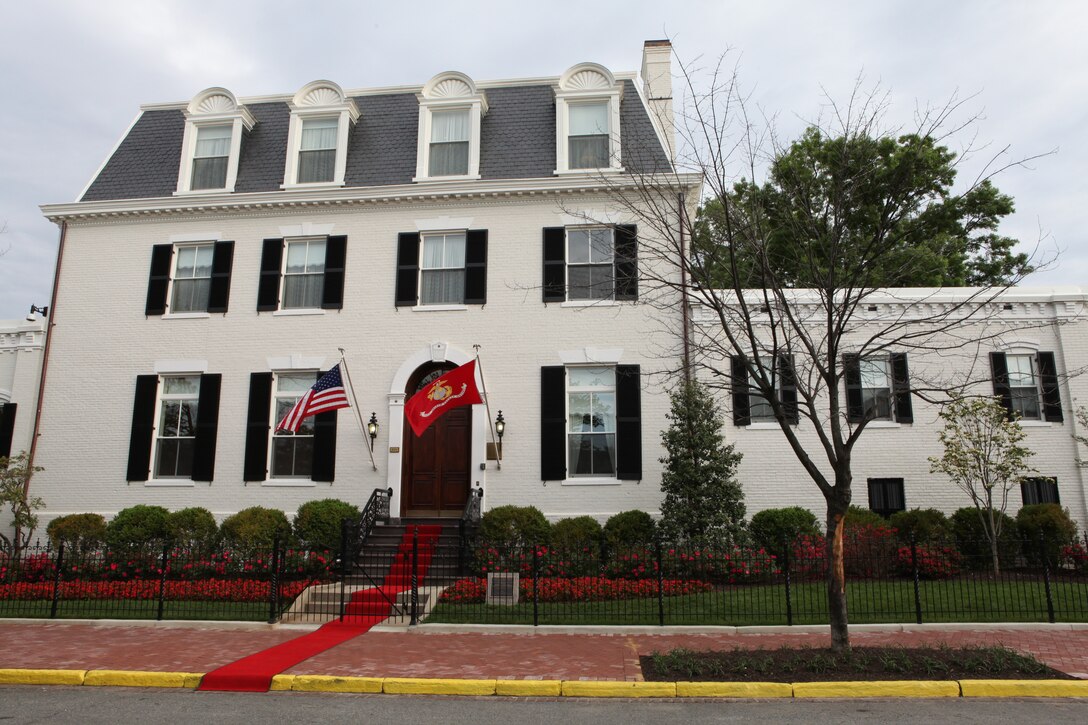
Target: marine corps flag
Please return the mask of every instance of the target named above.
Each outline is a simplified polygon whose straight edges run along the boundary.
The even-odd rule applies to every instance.
[[[463,405],[480,404],[482,400],[475,381],[476,361],[474,360],[441,376],[414,395],[405,405],[405,415],[416,436],[420,437],[430,424],[439,417],[450,410]]]

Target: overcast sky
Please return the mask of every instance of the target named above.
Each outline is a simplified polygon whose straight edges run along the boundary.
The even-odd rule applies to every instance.
[[[1037,0],[1032,2],[827,0],[786,2],[587,1],[511,2],[355,2],[98,0],[93,1],[6,3],[0,35],[0,90],[6,101],[0,116],[0,259],[0,319],[22,318],[31,304],[48,305],[59,230],[40,215],[38,204],[74,201],[145,102],[186,101],[207,86],[224,86],[239,96],[294,92],[310,80],[331,79],[346,89],[423,83],[441,70],[459,70],[478,80],[558,75],[577,62],[596,61],[615,71],[639,70],[643,40],[669,37],[682,59],[713,58],[731,48],[753,101],[779,117],[782,132],[796,136],[802,120],[818,114],[825,90],[841,100],[860,73],[892,91],[891,123],[910,119],[916,103],[942,102],[954,93],[973,97],[967,108],[984,116],[974,129],[991,150],[1010,146],[1013,156],[1055,153],[997,178],[998,187],[1015,198],[1017,211],[1001,229],[1032,249],[1041,237],[1047,250],[1062,250],[1055,268],[1029,278],[1034,285],[1085,284],[1088,268],[1085,215],[1088,207],[1088,42],[1088,3]]]

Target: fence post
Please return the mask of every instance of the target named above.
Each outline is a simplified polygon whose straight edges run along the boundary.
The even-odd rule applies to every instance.
[[[270,583],[268,624],[274,624],[278,616],[279,586],[279,565],[280,539],[277,535],[274,539],[272,557],[272,566]]]
[[[1040,530],[1039,535],[1039,544],[1043,565],[1044,582],[1048,616],[1049,623],[1056,623],[1051,585],[1049,564],[1044,533]]]
[[[540,570],[540,546],[535,544],[532,547],[532,588],[533,610],[533,627],[539,626],[538,589]]]
[[[920,595],[920,574],[917,559],[917,549],[915,535],[914,531],[912,530],[909,537],[912,568],[914,597],[916,621],[919,625],[923,623],[921,602]]]
[[[784,578],[785,588],[786,610],[787,626],[793,626],[793,620],[791,582],[791,575],[790,546],[787,541],[783,538],[781,550],[783,552],[784,564]]]
[[[64,541],[61,540],[58,547],[58,552],[55,561],[54,586],[50,612],[50,618],[56,618],[58,609],[60,588],[61,573],[63,565],[64,551]]]
[[[160,561],[160,576],[157,611],[157,620],[162,621],[164,612],[165,592],[167,576],[167,563],[170,546],[168,543],[164,543]]]
[[[665,622],[663,590],[663,582],[664,578],[662,562],[662,546],[659,536],[654,542],[655,550],[655,558],[657,566],[658,600],[658,604],[659,626],[664,626]]]
[[[354,550],[354,541],[349,541],[349,539],[353,539],[351,525],[348,518],[344,518],[341,522],[341,543],[339,555],[339,577],[340,581],[339,596],[339,606],[338,617],[341,622],[344,620],[346,603],[345,599],[346,585],[346,579],[351,570],[350,567],[348,552]]]
[[[418,526],[413,526],[410,581],[411,583],[411,601],[410,626],[414,626],[418,625],[418,597],[419,599],[418,584]]]

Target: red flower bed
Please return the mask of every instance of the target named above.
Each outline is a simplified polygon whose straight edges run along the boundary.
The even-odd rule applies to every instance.
[[[169,601],[264,602],[269,598],[269,583],[253,580],[237,580],[202,579],[204,580],[180,581],[169,580],[165,582],[164,598]],[[153,580],[111,581],[61,581],[59,588],[59,598],[63,600],[158,600],[160,581]],[[49,582],[0,584],[0,600],[50,600],[53,596],[53,584]],[[281,599],[293,599],[306,587],[307,581],[282,582],[280,589]]]
[[[961,555],[953,547],[924,544],[917,544],[915,548],[915,557],[920,577],[926,579],[942,579],[952,577],[960,573]],[[898,548],[896,572],[904,576],[913,576],[913,565],[910,545]]]
[[[542,577],[537,582],[537,602],[580,602],[605,601],[654,597],[658,594],[657,579],[611,579],[599,577],[558,578]],[[439,603],[453,603],[476,604],[485,602],[487,582],[482,578],[461,579],[442,593]],[[703,581],[666,579],[662,583],[663,596],[676,596],[711,591],[714,587]],[[522,578],[520,582],[520,596],[522,600],[533,601],[533,580]]]

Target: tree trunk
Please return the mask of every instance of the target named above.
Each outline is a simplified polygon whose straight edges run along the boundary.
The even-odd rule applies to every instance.
[[[1000,577],[1000,568],[998,548],[998,534],[995,528],[995,519],[992,506],[988,507],[989,523],[989,535],[993,570],[995,578]]]
[[[843,539],[845,518],[848,502],[844,502],[837,495],[827,498],[827,523],[826,554],[828,565],[827,579],[828,593],[828,607],[831,632],[831,647],[833,651],[840,652],[849,651],[848,612],[845,584]]]

